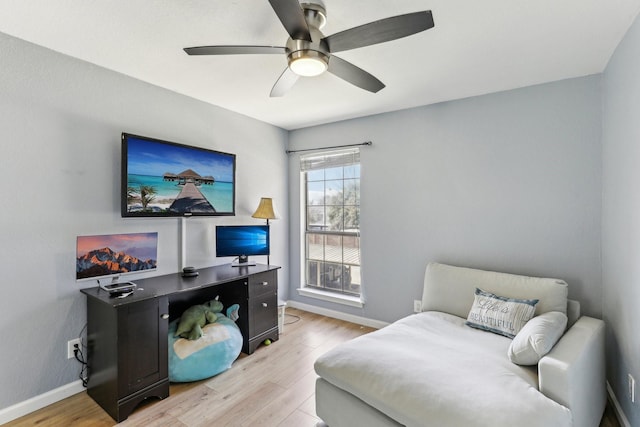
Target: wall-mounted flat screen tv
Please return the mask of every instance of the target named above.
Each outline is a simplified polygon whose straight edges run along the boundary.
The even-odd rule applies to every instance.
[[[91,279],[112,278],[114,282],[118,281],[119,276],[131,273],[153,270],[157,269],[157,258],[158,236],[157,231],[147,233],[136,233],[78,236],[76,247],[76,280]]]
[[[235,155],[227,153],[123,133],[122,138],[122,191],[121,212],[123,217],[218,216],[235,215]]]

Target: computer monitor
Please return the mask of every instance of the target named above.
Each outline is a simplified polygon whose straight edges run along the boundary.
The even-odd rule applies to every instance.
[[[268,225],[232,225],[228,226],[216,226],[216,257],[238,257],[232,262],[232,266],[244,266],[255,265],[255,262],[249,261],[249,256],[264,255],[268,256],[270,253],[270,238]]]

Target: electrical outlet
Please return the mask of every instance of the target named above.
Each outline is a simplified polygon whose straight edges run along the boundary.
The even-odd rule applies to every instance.
[[[632,403],[636,402],[635,401],[635,381],[634,377],[630,374],[628,374],[628,389],[629,397]]]
[[[422,307],[421,300],[414,300],[414,309],[413,309],[415,313],[418,313],[422,311]]]
[[[67,346],[67,358],[70,359],[74,358],[75,356],[74,352],[76,344],[80,349],[81,342],[79,338],[74,338],[76,339],[70,340],[68,341]]]

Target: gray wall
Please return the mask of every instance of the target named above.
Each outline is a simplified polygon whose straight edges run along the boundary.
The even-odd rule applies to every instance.
[[[606,319],[608,379],[632,426],[640,423],[638,404],[631,404],[626,394],[627,371],[640,380],[640,339],[634,328],[635,307],[640,303],[640,245],[640,211],[635,182],[640,180],[640,126],[637,119],[640,109],[640,62],[634,54],[640,46],[640,24],[635,23],[621,44],[603,76],[593,76],[299,130],[290,133],[290,149],[373,141],[374,145],[362,149],[362,244],[366,305],[360,310],[298,296],[300,265],[299,245],[300,231],[298,155],[283,156],[288,135],[285,131],[0,34],[0,166],[4,179],[0,197],[7,204],[0,219],[0,249],[5,295],[0,301],[0,385],[0,409],[77,380],[78,364],[65,359],[66,341],[78,335],[85,322],[85,302],[74,279],[74,245],[77,234],[152,231],[160,232],[160,274],[179,270],[180,221],[176,219],[121,219],[119,213],[119,134],[125,131],[236,153],[238,157],[237,217],[187,220],[187,264],[201,267],[217,263],[210,245],[214,224],[254,222],[249,216],[262,196],[274,196],[282,220],[272,222],[272,262],[286,266],[279,275],[283,297],[377,320],[391,321],[410,313],[413,299],[419,299],[425,263],[430,260],[517,273],[561,277],[570,283],[570,296],[582,301],[585,313]]]
[[[272,222],[273,263],[287,265],[287,243],[286,154],[287,131],[147,84],[0,34],[0,168],[3,180],[0,195],[3,204],[0,222],[0,255],[3,295],[0,299],[0,409],[75,381],[79,373],[79,364],[66,358],[66,342],[80,333],[86,320],[85,298],[78,290],[92,284],[75,282],[75,240],[77,235],[148,231],[159,231],[158,275],[175,272],[180,269],[180,219],[121,219],[120,214],[120,132],[125,131],[237,154],[237,217],[188,219],[187,224],[187,264],[201,267],[229,261],[214,258],[212,234],[215,224],[258,222],[250,217],[261,196],[273,196],[283,219]],[[281,292],[286,298],[288,271],[280,272]]]
[[[640,303],[640,103],[640,58],[637,54],[640,49],[640,22],[636,19],[610,61],[604,74],[603,95],[604,100],[603,117],[603,215],[602,230],[603,264],[604,316],[607,326],[607,371],[608,379],[631,425],[640,426],[640,395],[636,395],[636,402],[632,404],[627,392],[627,373],[632,374],[640,382],[640,338],[638,330],[638,309]],[[640,393],[639,382],[635,393]]]
[[[425,265],[428,260],[522,274],[563,278],[570,284],[570,297],[581,301],[586,314],[602,316],[600,243],[601,201],[601,107],[600,76],[592,76],[292,131],[290,135],[290,149],[297,149],[372,141],[374,146],[362,148],[361,227],[362,264],[366,303],[362,310],[300,296],[296,291],[300,284],[300,253],[290,252],[290,298],[299,302],[384,321],[393,321],[412,312],[412,300],[420,299]],[[296,248],[300,237],[300,200],[299,155],[290,155],[290,246]]]

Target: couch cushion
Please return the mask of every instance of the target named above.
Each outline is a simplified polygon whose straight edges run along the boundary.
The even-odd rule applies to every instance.
[[[532,277],[453,266],[437,263],[429,263],[426,269],[422,302],[422,311],[440,311],[466,318],[474,301],[476,287],[486,291],[509,298],[528,299],[539,299],[536,307],[535,316],[551,311],[567,312],[567,303],[568,285],[564,281],[557,279]]]
[[[538,299],[527,299],[507,298],[476,288],[475,293],[475,300],[467,318],[466,325],[476,328],[506,336],[513,339],[523,327],[533,316]]]

